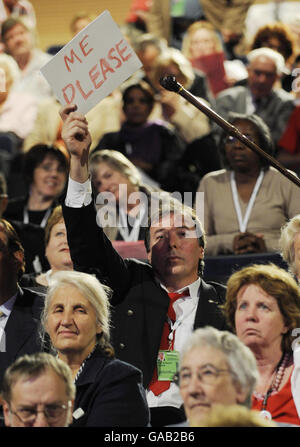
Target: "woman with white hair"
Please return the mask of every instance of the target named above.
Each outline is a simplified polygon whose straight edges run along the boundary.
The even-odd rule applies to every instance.
[[[79,272],[69,271],[55,273],[51,279],[42,316],[42,332],[43,340],[48,333],[52,347],[56,352],[59,358],[68,364],[71,369],[74,382],[76,386],[76,396],[73,415],[73,426],[146,426],[148,422],[148,409],[141,380],[141,372],[135,367],[114,358],[114,351],[110,343],[110,333],[109,322],[110,316],[108,300],[109,289],[101,284],[94,276]]]
[[[187,341],[180,353],[179,371],[176,376],[176,380],[179,387],[189,425],[193,425],[193,421],[197,421],[197,425],[206,417],[216,404],[229,405],[240,404],[249,408],[251,404],[251,398],[258,376],[258,371],[255,358],[251,351],[233,334],[227,331],[220,331],[212,327],[207,327],[196,330]]]
[[[300,282],[300,214],[297,214],[286,223],[281,229],[281,233],[279,241],[280,252],[282,257],[287,264],[290,273],[294,276],[298,283]]]

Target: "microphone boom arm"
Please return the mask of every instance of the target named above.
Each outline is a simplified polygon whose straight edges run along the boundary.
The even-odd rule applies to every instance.
[[[238,129],[223,118],[207,105],[184,88],[181,84],[177,82],[175,76],[167,76],[160,79],[160,84],[166,89],[178,93],[185,99],[214,121],[230,135],[235,137],[259,155],[268,160],[270,164],[274,167],[300,188],[300,179],[282,165],[273,157],[267,153],[256,144],[241,133]]]

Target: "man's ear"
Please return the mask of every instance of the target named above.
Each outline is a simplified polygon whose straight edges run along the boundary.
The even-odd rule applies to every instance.
[[[203,247],[199,247],[200,251],[199,249],[199,259],[202,260],[204,259],[204,248]]]
[[[8,404],[6,401],[3,401],[3,410],[5,426],[10,427],[11,425],[9,405]]]

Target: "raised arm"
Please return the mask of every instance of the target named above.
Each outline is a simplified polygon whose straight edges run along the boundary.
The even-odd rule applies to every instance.
[[[128,287],[128,277],[126,264],[121,256],[115,251],[110,242],[96,222],[96,213],[92,199],[89,184],[88,158],[91,139],[86,118],[76,111],[77,107],[72,104],[63,108],[60,113],[63,123],[62,136],[70,156],[70,178],[74,181],[71,186],[69,182],[66,198],[63,204],[63,210],[71,256],[76,270],[91,273],[95,273],[100,281],[104,281],[116,292],[120,291],[121,298],[116,298],[117,292],[114,296],[115,300],[122,299]]]
[[[60,112],[60,115],[63,121],[62,136],[70,156],[70,177],[75,181],[83,183],[89,178],[88,165],[89,150],[91,145],[91,137],[88,128],[88,123],[84,115],[77,112],[77,105],[69,105],[62,108]]]

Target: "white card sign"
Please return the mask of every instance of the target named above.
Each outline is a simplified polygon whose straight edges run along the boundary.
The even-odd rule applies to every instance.
[[[86,27],[82,30],[67,44],[45,65],[40,69],[62,105],[71,104],[76,104],[79,112],[85,114],[142,66],[140,61],[122,34],[107,9]]]

